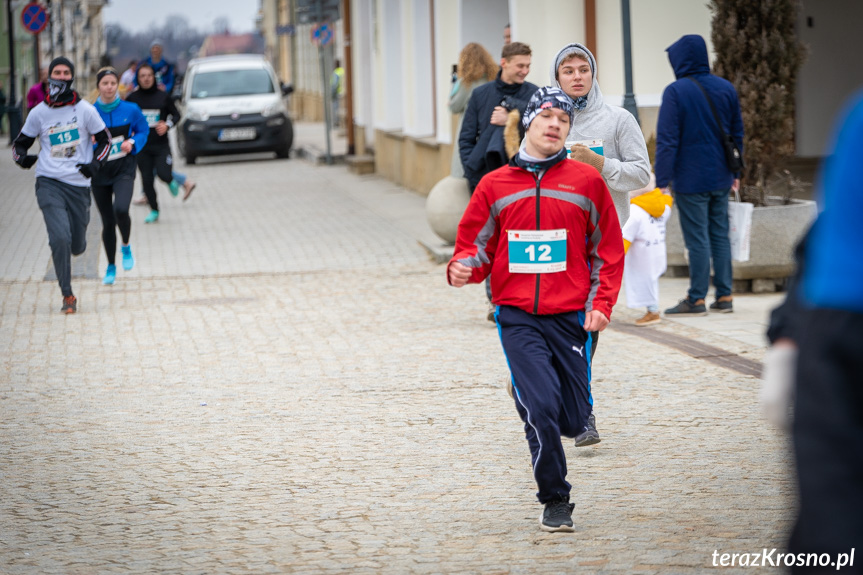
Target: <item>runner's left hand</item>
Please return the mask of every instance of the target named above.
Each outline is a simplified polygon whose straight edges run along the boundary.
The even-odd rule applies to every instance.
[[[99,162],[95,160],[89,163],[83,163],[75,164],[81,174],[86,178],[92,178],[99,170],[101,166]]]
[[[603,331],[608,325],[610,321],[603,313],[597,310],[594,310],[586,313],[584,326],[585,331],[591,332],[598,331]]]

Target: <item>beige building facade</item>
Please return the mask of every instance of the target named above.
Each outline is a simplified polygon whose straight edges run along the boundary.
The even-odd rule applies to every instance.
[[[75,89],[85,98],[95,87],[96,74],[103,64],[103,58],[106,54],[106,38],[102,16],[103,7],[107,4],[107,0],[52,0],[47,3],[52,22],[40,36],[41,61],[47,66],[54,57],[62,55],[70,59],[75,66]]]
[[[324,77],[328,81],[334,59],[343,57],[345,43],[341,17],[326,24],[334,32],[328,42],[322,47],[312,41],[315,23],[299,23],[297,0],[260,0],[259,11],[259,31],[265,40],[265,52],[283,83],[294,85],[290,103],[293,116],[296,120],[320,122],[324,120],[323,102]],[[325,52],[326,64],[322,70],[321,51]]]
[[[575,40],[588,44],[596,53],[599,69],[597,77],[608,103],[622,105],[624,89],[623,39],[620,2],[579,0],[568,2],[537,0],[352,0],[352,44],[354,67],[354,122],[358,154],[373,149],[376,170],[387,178],[425,195],[449,170],[451,155],[457,145],[456,122],[447,106],[451,88],[451,72],[462,47],[469,42],[481,42],[497,60],[503,45],[503,27],[510,23],[512,40],[529,44],[533,52],[531,72],[526,80],[538,85],[548,85],[551,60],[562,46]],[[710,15],[705,3],[688,0],[632,0],[632,46],[635,94],[645,134],[647,138],[655,130],[656,116],[663,88],[675,79],[663,49],[685,33],[699,33],[709,41]]]
[[[528,43],[534,52],[528,81],[538,85],[548,85],[551,60],[562,46],[575,40],[587,44],[596,56],[599,70],[597,76],[607,103],[622,106],[625,87],[621,1],[611,0],[343,0],[332,48],[334,57],[350,56],[352,139],[356,155],[373,154],[376,171],[390,180],[424,195],[449,172],[450,160],[459,135],[454,133],[457,121],[448,110],[452,69],[464,44],[478,41],[497,59],[503,44],[503,27],[510,23],[512,40]],[[797,91],[797,151],[800,156],[815,157],[823,155],[833,118],[844,100],[863,83],[863,68],[844,63],[843,54],[852,53],[859,43],[853,26],[863,20],[863,4],[856,0],[802,0],[797,32],[809,55],[800,72]],[[663,89],[675,79],[665,49],[686,33],[704,36],[712,59],[711,16],[707,0],[630,0],[633,88],[646,141],[655,133]],[[295,84],[294,111],[297,119],[322,120],[322,82],[318,48],[308,41],[311,25],[297,26],[288,42],[289,50],[274,46],[273,60],[292,63],[279,69],[292,72],[284,79]],[[266,3],[287,5],[288,13],[273,11],[275,18],[290,19],[297,0],[261,0]]]
[[[12,6],[14,45],[16,60],[16,100],[22,102],[22,112],[26,112],[26,92],[39,79],[39,68],[48,66],[53,57],[64,56],[74,63],[76,76],[75,89],[85,97],[95,86],[95,76],[102,63],[106,50],[105,32],[102,17],[102,10],[108,0],[42,0],[41,4],[49,16],[48,24],[36,37],[25,31],[21,23],[21,13],[28,2],[14,2]],[[8,29],[5,4],[0,19],[4,32]],[[5,79],[8,85],[8,68],[0,70],[0,79]],[[4,33],[3,41],[8,43],[8,38]]]

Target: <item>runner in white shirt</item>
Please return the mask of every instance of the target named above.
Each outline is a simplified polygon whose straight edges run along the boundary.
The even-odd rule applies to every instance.
[[[71,256],[83,253],[86,248],[86,231],[89,221],[90,197],[89,180],[102,166],[109,154],[111,135],[95,108],[72,89],[74,78],[74,66],[67,58],[57,57],[49,66],[49,92],[46,100],[31,110],[23,127],[13,144],[13,160],[26,170],[36,164],[36,196],[45,221],[55,270],[63,297],[62,313],[70,314],[77,312],[77,299],[71,290]],[[41,148],[38,156],[26,154],[38,137]],[[94,138],[96,142],[95,150],[91,143]]]

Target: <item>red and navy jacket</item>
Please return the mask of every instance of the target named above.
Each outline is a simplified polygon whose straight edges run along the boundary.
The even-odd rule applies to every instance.
[[[593,166],[564,158],[540,175],[519,167],[513,162],[488,174],[480,181],[459,224],[454,255],[449,265],[456,261],[474,270],[468,283],[481,283],[490,272],[493,304],[513,306],[533,314],[541,315],[598,310],[609,318],[620,288],[624,263],[624,249],[619,221],[611,196],[601,175]],[[552,230],[566,229],[566,270],[552,273],[510,273],[508,232],[519,230]]]

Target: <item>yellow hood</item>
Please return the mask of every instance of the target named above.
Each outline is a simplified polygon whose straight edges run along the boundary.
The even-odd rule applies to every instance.
[[[631,199],[631,203],[640,207],[650,214],[652,217],[657,218],[663,215],[666,206],[671,207],[673,203],[672,197],[661,192],[659,187],[649,192],[642,194]]]

